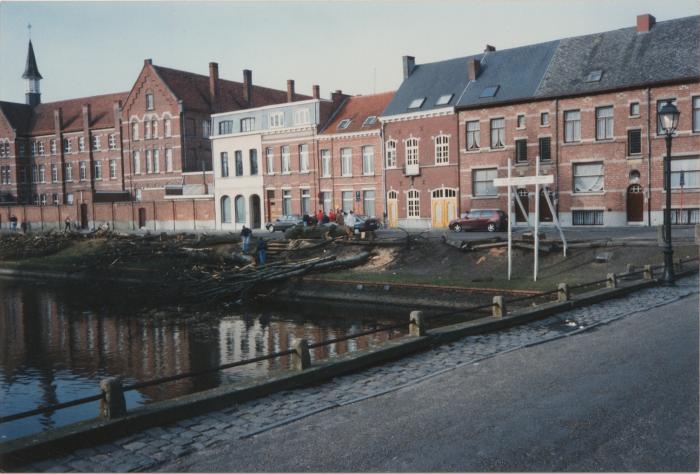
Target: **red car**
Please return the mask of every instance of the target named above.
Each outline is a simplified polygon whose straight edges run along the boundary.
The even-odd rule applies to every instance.
[[[491,232],[505,229],[507,225],[507,214],[500,210],[471,210],[462,217],[451,221],[449,225],[450,230],[457,232],[464,230],[485,230]]]

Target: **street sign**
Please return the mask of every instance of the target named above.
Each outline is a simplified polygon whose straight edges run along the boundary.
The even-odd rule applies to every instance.
[[[500,178],[496,178],[493,180],[494,186],[520,186],[534,184],[551,184],[555,181],[553,175],[543,175],[539,176],[524,176],[520,177]]]

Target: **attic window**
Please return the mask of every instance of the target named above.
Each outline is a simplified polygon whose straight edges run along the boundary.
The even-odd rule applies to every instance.
[[[408,107],[410,109],[415,109],[420,108],[423,104],[425,100],[425,97],[421,97],[413,100]]]
[[[447,94],[439,97],[435,105],[445,105],[449,104],[454,95],[455,94]]]
[[[584,81],[588,83],[593,82],[599,82],[601,79],[603,72],[602,70],[593,70],[595,71],[591,71],[586,77]]]
[[[340,129],[345,129],[350,125],[351,121],[351,119],[344,119],[338,124],[337,128]]]
[[[363,123],[362,127],[372,125],[375,123],[376,123],[377,117],[373,115],[369,116],[368,116]]]
[[[480,98],[483,98],[494,97],[497,93],[500,87],[501,86],[489,86],[485,88],[484,88],[480,95]]]

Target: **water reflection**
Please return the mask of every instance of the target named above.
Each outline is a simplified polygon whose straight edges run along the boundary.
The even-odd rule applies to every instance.
[[[394,322],[339,314],[335,311],[332,319],[320,320],[316,315],[303,313],[303,308],[296,308],[294,313],[256,309],[240,312],[212,312],[193,316],[187,312],[155,315],[142,310],[143,299],[107,291],[102,295],[70,288],[50,288],[33,283],[0,281],[0,415],[7,415],[98,393],[99,379],[114,375],[123,376],[126,383],[147,380],[183,372],[195,372],[219,365],[291,348],[293,339],[303,337],[313,342],[329,339],[364,330],[377,324]],[[284,357],[224,371],[220,371],[127,393],[127,406],[132,407],[155,400],[171,398],[227,383],[232,383],[288,367],[290,358]],[[87,418],[97,416],[97,402],[0,425],[0,441]],[[313,349],[311,357],[315,360],[367,347],[390,338],[393,334],[381,333]]]

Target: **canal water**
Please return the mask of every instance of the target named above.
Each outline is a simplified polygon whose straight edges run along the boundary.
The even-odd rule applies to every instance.
[[[335,308],[320,311],[318,306],[279,309],[224,307],[194,313],[186,308],[177,308],[167,312],[152,310],[146,297],[122,290],[47,286],[37,282],[0,280],[0,417],[99,393],[99,380],[111,376],[123,376],[125,384],[186,372],[193,372],[290,348],[293,339],[304,337],[313,343],[372,328],[379,324],[394,324],[397,319]],[[265,375],[271,371],[289,368],[289,357],[285,357],[128,392],[126,398],[128,408]],[[0,442],[97,416],[98,401],[49,413],[0,424]],[[312,349],[312,360],[353,351],[381,343],[402,333],[393,330]]]

